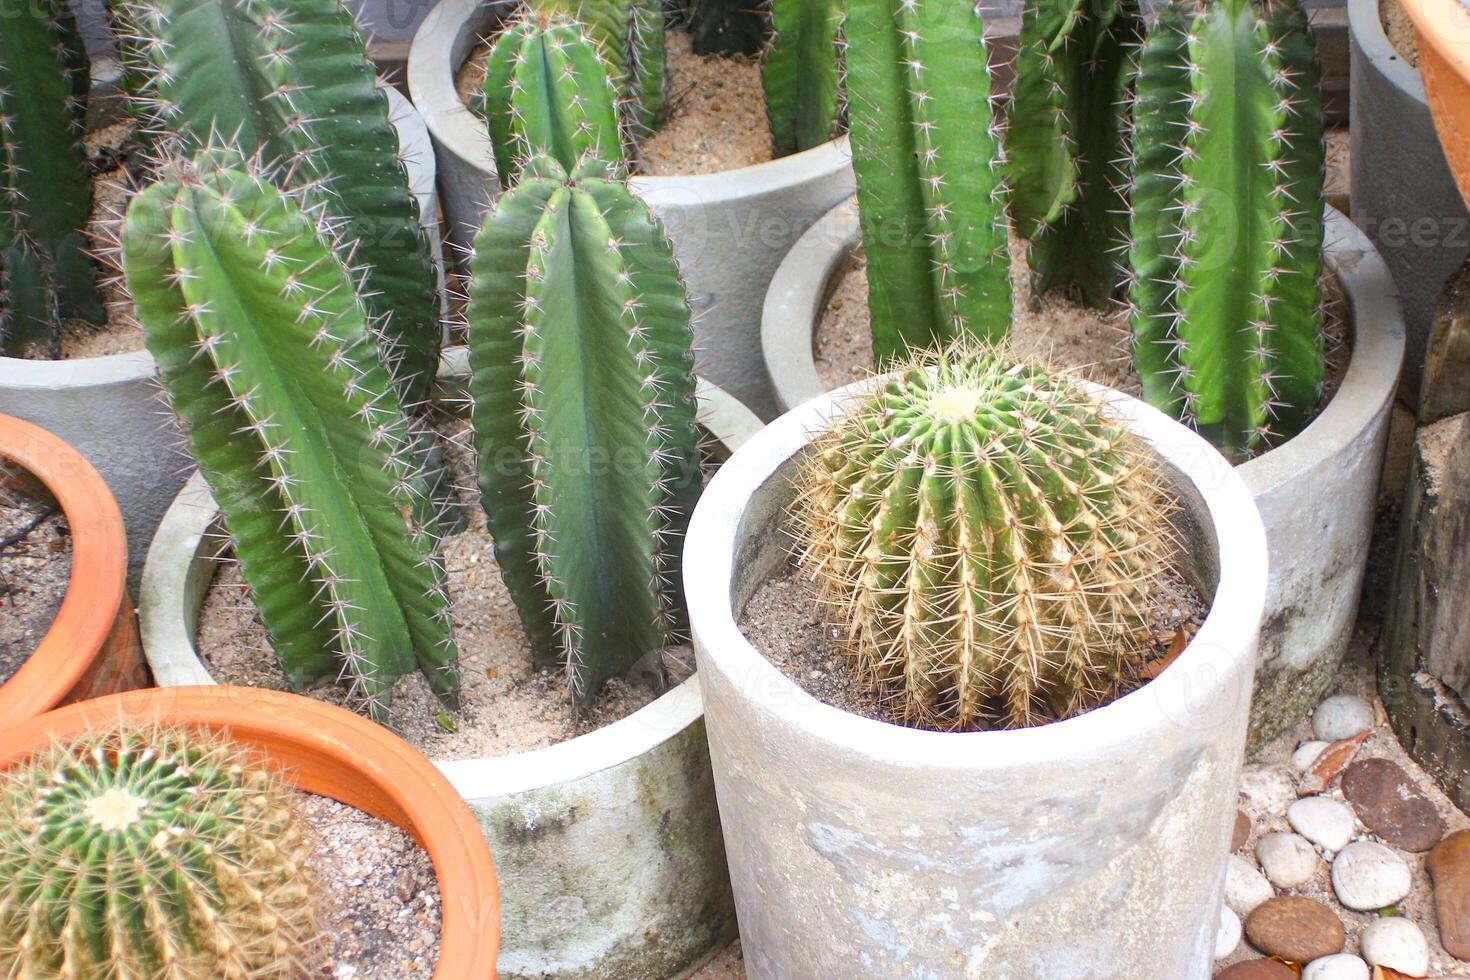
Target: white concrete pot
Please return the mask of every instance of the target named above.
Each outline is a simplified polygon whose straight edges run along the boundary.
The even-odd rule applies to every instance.
[[[124,517],[130,556],[129,584],[136,587],[147,549],[156,528],[193,466],[171,412],[161,400],[153,358],[145,350],[100,357],[47,361],[0,357],[0,413],[12,415],[41,426],[76,447],[102,474],[117,500]],[[435,193],[434,152],[424,122],[404,96],[387,86],[391,121],[398,133],[413,192],[419,199],[422,222],[434,245],[442,292],[444,274]]]
[[[1393,280],[1372,244],[1344,215],[1328,209],[1325,256],[1349,300],[1353,340],[1353,354],[1340,390],[1308,428],[1289,442],[1238,467],[1253,495],[1267,530],[1271,564],[1251,726],[1251,745],[1256,748],[1307,714],[1336,673],[1356,622],[1392,405],[1405,346],[1403,321]],[[762,341],[766,367],[783,409],[789,409],[823,392],[813,358],[814,328],[851,252],[861,243],[856,207],[850,200],[833,209],[802,236],[776,273],[763,310]]]
[[[855,190],[846,137],[810,150],[757,166],[708,175],[635,178],[630,186],[664,222],[674,245],[695,312],[700,372],[764,418],[776,415],[776,406],[762,369],[759,344],[759,310],[772,274],[792,244],[812,222]],[[413,101],[426,120],[439,155],[440,192],[451,239],[468,248],[498,187],[487,125],[460,101],[455,85],[456,74],[484,37],[491,34],[509,6],[490,0],[441,0],[420,26],[409,55],[409,87]]]
[[[505,923],[498,968],[502,977],[601,980],[672,977],[701,962],[734,936],[734,914],[710,771],[698,682],[691,678],[627,718],[593,732],[544,749],[500,757],[436,763],[470,805],[487,838],[497,865]],[[168,511],[149,553],[141,594],[140,621],[144,650],[159,687],[215,683],[193,647],[203,598],[214,576],[221,542],[218,508],[201,475],[195,474]],[[733,451],[762,426],[746,408],[718,389],[701,381],[699,415],[702,426]],[[463,388],[468,371],[464,347],[447,351],[440,379],[451,392]]]
[[[1080,717],[1031,729],[961,734],[911,730],[850,714],[808,696],[755,649],[737,627],[738,610],[788,561],[791,540],[782,525],[793,494],[790,479],[813,435],[827,427],[841,395],[821,396],[777,420],[737,452],[706,489],[689,532],[685,574],[706,722],[747,973],[751,978],[874,977],[1204,980],[1208,977],[1243,752],[1253,664],[1265,590],[1266,550],[1259,515],[1239,475],[1200,438],[1141,402],[1107,392],[1125,424],[1158,449],[1184,508],[1180,526],[1188,542],[1188,571],[1214,600],[1205,624],[1177,661],[1146,687]]]

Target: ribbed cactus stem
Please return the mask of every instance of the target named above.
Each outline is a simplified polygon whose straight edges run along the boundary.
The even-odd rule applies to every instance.
[[[435,522],[410,427],[379,355],[364,304],[325,231],[260,173],[221,163],[222,154],[205,154],[196,164],[175,164],[166,179],[133,199],[123,232],[124,269],[167,394],[186,427],[190,446],[222,509],[242,570],[284,670],[299,688],[341,679],[378,719],[386,719],[393,683],[419,669],[442,700],[453,705],[458,691],[457,658],[433,529]]]
[[[775,156],[782,156],[817,146],[831,138],[841,111],[840,67],[838,50],[843,6],[838,0],[770,0],[771,39],[762,59],[762,79]]]
[[[990,79],[980,17],[973,5],[943,0],[847,0],[844,26],[850,127],[864,247],[867,258],[874,353],[880,363],[960,338],[999,339],[1009,328],[1011,308],[1003,165],[999,128],[990,103]]]
[[[1020,727],[1067,717],[1106,700],[1139,662],[1148,642],[1144,599],[1173,556],[1169,525],[1146,449],[1089,393],[1036,367],[1008,364],[992,356],[951,354],[929,367],[913,362],[860,398],[814,445],[798,483],[801,493],[794,515],[802,546],[801,563],[821,587],[857,671],[912,724],[940,728]]]
[[[619,94],[627,102],[626,113],[634,138],[640,138],[656,128],[664,113],[666,60],[664,35],[665,21],[663,0],[529,0],[530,10],[569,17],[586,25],[599,46]]]
[[[1319,68],[1305,15],[1293,0],[1212,0],[1201,7],[1176,3],[1165,11],[1142,52],[1137,87],[1131,264],[1135,357],[1148,401],[1183,418],[1228,453],[1244,454],[1300,431],[1318,405],[1323,370],[1320,291],[1324,166]]]
[[[678,567],[682,534],[699,488],[690,313],[669,242],[651,214],[602,161],[588,160],[569,176],[550,158],[537,158],[491,213],[476,241],[469,306],[473,412],[483,496],[500,568],[520,613],[538,666],[565,666],[575,698],[590,702],[604,681],[663,648],[683,619]]]
[[[51,746],[7,771],[0,806],[0,970],[6,977],[147,978],[295,978],[308,970],[308,945],[314,937],[311,882],[304,865],[311,848],[296,819],[294,793],[238,747],[205,732],[115,727]]]
[[[55,357],[58,329],[63,319],[77,318],[100,324],[105,318],[84,230],[92,207],[89,175],[81,138],[89,79],[87,60],[69,8],[57,0],[0,0],[0,177],[0,354]]]

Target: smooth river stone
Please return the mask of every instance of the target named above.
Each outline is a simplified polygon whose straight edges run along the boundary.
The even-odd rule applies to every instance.
[[[1401,767],[1386,759],[1375,758],[1356,761],[1343,772],[1341,785],[1344,796],[1350,801],[1359,820],[1376,835],[1392,845],[1411,852],[1424,852],[1432,848],[1444,835],[1444,824],[1433,803],[1418,790]]]
[[[1461,830],[1446,837],[1430,852],[1426,866],[1432,878],[1437,922],[1442,945],[1452,955],[1462,960],[1470,959],[1470,830]]]
[[[1422,931],[1415,923],[1403,917],[1384,917],[1370,923],[1359,938],[1363,958],[1371,965],[1389,968],[1412,977],[1425,977],[1429,968],[1429,954],[1427,941]]]
[[[1321,958],[1313,961],[1305,966],[1301,980],[1370,980],[1370,971],[1368,965],[1359,957],[1351,954],[1342,953]]]
[[[1364,698],[1352,695],[1338,695],[1324,700],[1315,710],[1312,720],[1313,733],[1317,739],[1330,742],[1354,736],[1373,727],[1375,719],[1372,707]]]
[[[1257,843],[1255,850],[1256,857],[1270,882],[1276,887],[1286,889],[1295,888],[1307,882],[1315,875],[1320,863],[1319,856],[1309,841],[1296,833],[1274,833],[1263,836]]]
[[[1271,899],[1256,908],[1248,917],[1245,924],[1246,936],[1255,948],[1269,956],[1279,956],[1294,962],[1303,963],[1342,951],[1345,943],[1345,931],[1341,920],[1326,905],[1307,898],[1296,896],[1284,896]]]
[[[1412,872],[1407,862],[1390,848],[1372,841],[1358,841],[1347,846],[1336,856],[1331,867],[1331,880],[1338,899],[1346,907],[1360,911],[1371,911],[1394,905],[1408,895],[1412,885]]]
[[[1262,959],[1258,959],[1235,964],[1216,975],[1215,980],[1297,980],[1297,975],[1293,970],[1279,962]]]
[[[1327,851],[1334,852],[1340,850],[1350,842],[1356,832],[1356,819],[1346,804],[1330,798],[1321,796],[1309,796],[1296,801],[1287,810],[1287,819],[1293,829],[1307,839]]]

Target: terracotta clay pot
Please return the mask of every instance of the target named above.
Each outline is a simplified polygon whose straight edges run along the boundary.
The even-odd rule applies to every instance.
[[[22,720],[67,703],[147,686],[150,680],[139,641],[136,615],[126,588],[127,548],[122,517],[110,490],[95,468],[74,448],[43,429],[10,416],[0,415],[0,483],[44,492],[54,498],[69,524],[72,547],[72,566],[63,601],[50,628],[23,666],[0,687],[0,724]]]
[[[325,796],[391,822],[411,834],[430,855],[441,892],[441,935],[435,980],[488,980],[495,977],[500,930],[500,903],[493,859],[469,810],[447,780],[424,756],[386,729],[345,710],[301,696],[251,688],[212,686],[134,691],[70,705],[0,729],[0,771],[58,739],[66,739],[105,726],[159,724],[217,731],[254,753],[302,791]]]
[[[1444,154],[1464,198],[1470,205],[1470,11],[1457,0],[1400,0],[1415,25],[1420,59],[1419,67]]]

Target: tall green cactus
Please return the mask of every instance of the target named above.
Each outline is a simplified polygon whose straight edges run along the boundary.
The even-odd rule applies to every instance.
[[[847,0],[844,26],[850,128],[864,246],[867,257],[874,353],[880,363],[965,336],[996,340],[1008,331],[1011,311],[1007,230],[1004,215],[1004,177],[1000,137],[991,106],[988,67],[980,17],[973,5],[945,0]]]
[[[166,390],[225,517],[246,580],[288,678],[299,688],[342,678],[378,720],[387,717],[393,682],[418,668],[438,696],[452,706],[458,693],[457,661],[425,480],[418,469],[409,424],[377,351],[368,313],[330,238],[292,199],[222,154],[207,153],[194,164],[175,163],[168,178],[133,199],[123,234],[124,271]]]
[[[166,125],[195,147],[227,140],[247,154],[260,153],[267,162],[280,165],[283,187],[311,190],[354,247],[354,262],[361,265],[369,313],[383,321],[389,361],[413,405],[425,400],[437,366],[441,339],[436,271],[389,116],[389,108],[348,8],[341,0],[134,0],[127,7],[141,49],[152,66],[151,89]]]
[[[530,9],[540,13],[567,16],[586,24],[600,46],[620,95],[627,101],[626,112],[634,137],[639,138],[657,128],[665,110],[666,94],[665,14],[663,0],[529,0]]]
[[[841,0],[770,0],[771,39],[762,59],[762,79],[775,156],[782,156],[814,147],[830,139],[841,112],[841,91],[838,46],[843,13]]]
[[[1029,255],[1034,290],[1038,295],[1056,287],[1070,287],[1086,304],[1107,307],[1124,281],[1124,254],[1127,247],[1127,119],[1133,54],[1143,38],[1143,23],[1136,0],[1027,0],[1024,6],[1007,132],[1011,213],[1020,235],[1030,240]]]
[[[58,330],[62,319],[77,318],[100,324],[106,319],[96,281],[97,272],[87,252],[85,228],[92,205],[87,159],[80,142],[89,83],[87,60],[69,8],[57,0],[0,0],[0,177],[0,354],[55,357]]]
[[[503,187],[513,183],[524,161],[538,155],[551,155],[570,171],[586,153],[611,162],[622,159],[619,120],[606,69],[596,43],[578,22],[560,15],[533,14],[504,28],[492,46],[483,91],[483,111],[488,120],[497,169]]]
[[[699,488],[696,446],[691,316],[670,246],[655,218],[602,161],[588,159],[570,176],[551,158],[537,158],[488,217],[476,241],[469,306],[473,409],[481,487],[500,568],[518,608],[538,666],[565,665],[575,698],[588,703],[607,679],[664,647],[683,617],[679,583],[680,539]]]
[[[1064,718],[1103,702],[1141,660],[1147,643],[1146,596],[1173,556],[1163,499],[1142,443],[1119,426],[1103,405],[1068,379],[986,355],[948,353],[935,364],[911,363],[855,403],[815,444],[798,481],[800,494],[793,518],[802,545],[801,562],[823,591],[858,671],[913,724],[938,728],[1018,727]]]
[[[1137,88],[1130,261],[1135,361],[1149,402],[1187,421],[1228,454],[1244,454],[1301,431],[1319,401],[1323,369],[1319,275],[1322,269],[1324,155],[1318,66],[1305,15],[1294,0],[1211,0],[1200,6],[1176,1],[1163,11],[1141,54]]]

